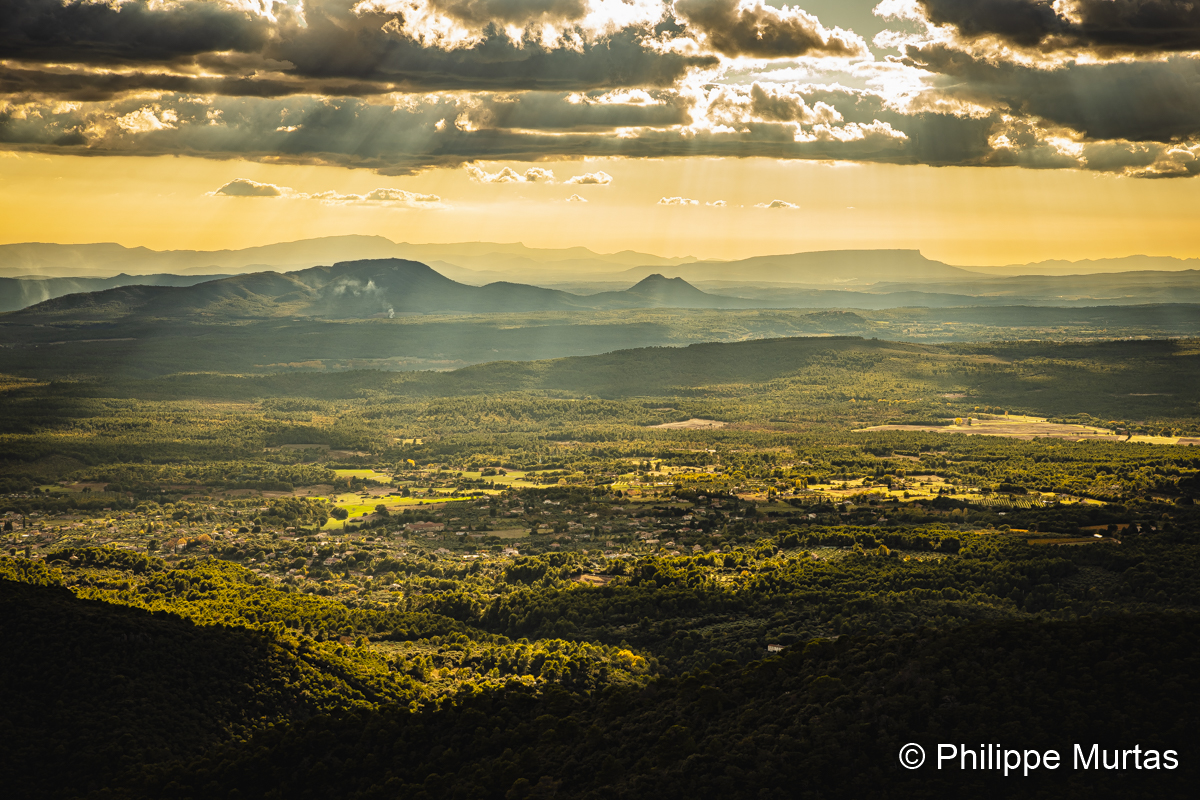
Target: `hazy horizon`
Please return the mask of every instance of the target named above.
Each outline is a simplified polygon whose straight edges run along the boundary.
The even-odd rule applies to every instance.
[[[830,247],[785,251],[773,250],[749,251],[733,257],[724,258],[699,252],[664,252],[640,251],[633,248],[598,250],[586,245],[544,246],[521,240],[448,239],[424,241],[397,239],[378,233],[349,233],[294,239],[265,239],[258,243],[237,247],[192,248],[186,247],[154,247],[144,244],[107,240],[75,241],[53,241],[29,240],[0,242],[0,249],[25,245],[36,246],[88,247],[116,245],[127,250],[146,250],[157,254],[206,253],[232,253],[340,239],[382,239],[399,246],[428,247],[442,247],[490,245],[507,248],[521,248],[540,253],[564,253],[558,258],[547,258],[546,262],[571,259],[566,251],[583,250],[597,257],[632,255],[664,260],[726,263],[758,258],[845,252],[915,252],[929,260],[963,268],[1000,269],[1047,265],[1083,265],[1137,259],[1162,260],[1154,269],[1179,270],[1196,268],[1186,262],[1197,260],[1200,256],[1184,256],[1147,252],[1128,252],[1115,255],[1095,257],[1037,259],[1023,262],[967,263],[948,261],[934,257],[919,247]],[[341,260],[359,260],[352,254]],[[1141,271],[1146,268],[1131,267],[1128,271]],[[1179,262],[1179,266],[1170,266],[1171,261]],[[253,264],[248,266],[273,266]]]

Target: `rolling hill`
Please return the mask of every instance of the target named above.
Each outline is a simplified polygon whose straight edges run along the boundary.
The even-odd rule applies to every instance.
[[[706,293],[681,278],[667,278],[655,272],[625,291],[600,293],[585,296],[585,300],[595,308],[658,308],[662,307],[681,308],[751,308],[761,306],[761,302]]]

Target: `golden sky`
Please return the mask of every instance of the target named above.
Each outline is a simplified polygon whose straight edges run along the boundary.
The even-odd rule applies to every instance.
[[[1008,264],[1055,258],[1071,260],[1141,254],[1194,257],[1200,254],[1200,196],[1191,180],[1148,181],[1077,171],[963,168],[745,159],[596,160],[540,163],[557,177],[554,183],[480,183],[461,168],[431,169],[414,176],[393,177],[329,166],[288,166],[179,157],[76,157],[12,154],[0,159],[0,242],[42,241],[72,243],[107,241],[156,249],[224,249],[346,233],[374,234],[408,242],[519,241],[534,247],[585,246],[602,253],[630,249],[666,255],[730,258],[759,254],[845,248],[916,248],[933,258],[957,264]],[[441,197],[432,208],[329,202],[302,196],[327,192],[364,197],[379,187]],[[214,190],[238,178],[292,189],[296,196],[236,197],[213,195]],[[572,176],[600,173],[612,177],[607,185],[564,184]],[[484,163],[483,168],[494,176],[506,166],[523,173],[529,164]],[[696,200],[696,205],[661,205],[663,196]],[[754,207],[777,200],[796,205],[795,209]],[[574,194],[588,202],[566,202]]]
[[[1144,254],[1198,257],[1196,180],[1200,174],[1200,6],[1190,0],[1069,0],[799,0],[275,0],[98,0],[19,0],[20,13],[0,27],[0,241],[111,242],[162,249],[242,247],[330,234],[380,234],[401,242],[504,241],[718,258],[819,249],[904,247],[964,266]]]

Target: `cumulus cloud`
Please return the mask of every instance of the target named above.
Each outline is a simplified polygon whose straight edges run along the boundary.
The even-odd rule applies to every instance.
[[[236,197],[278,197],[292,190],[267,183],[260,183],[249,179],[239,178],[227,183],[213,192],[212,194]]]
[[[151,131],[174,129],[178,120],[176,113],[172,109],[163,110],[155,105],[154,107],[143,107],[120,117],[116,120],[118,126],[126,133],[143,133]]]
[[[670,196],[672,197],[663,196],[657,203],[658,205],[679,206],[695,206],[699,204],[697,200],[676,196]]]
[[[673,11],[689,24],[689,28],[702,33],[708,45],[721,54],[732,57],[745,56],[756,58],[792,58],[808,56],[862,57],[868,53],[864,40],[856,34],[838,28],[826,29],[816,17],[796,7],[776,8],[765,4],[760,0],[676,0]]]
[[[577,194],[573,194],[567,198],[566,197],[566,202],[579,203],[587,203],[588,201],[584,198]]]
[[[715,207],[720,207],[722,208],[727,206],[727,202],[724,200],[716,200],[714,201],[705,203],[706,206]]]
[[[607,185],[611,184],[613,180],[612,176],[602,171],[598,171],[593,173],[587,173],[568,178],[565,183],[571,185]]]
[[[796,209],[800,207],[796,204],[785,201],[776,199],[768,203],[760,203],[755,205],[756,208],[769,209]]]
[[[467,164],[465,168],[472,180],[481,183],[528,183],[539,182],[554,183],[554,173],[550,170],[538,167],[531,167],[523,173],[519,173],[508,166],[495,173],[488,173],[480,167],[474,164]]]

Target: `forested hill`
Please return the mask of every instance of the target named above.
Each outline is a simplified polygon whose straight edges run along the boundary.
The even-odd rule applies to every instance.
[[[802,337],[726,343],[701,343],[679,348],[644,348],[540,362],[483,364],[444,374],[413,376],[414,387],[425,383],[443,393],[539,389],[559,390],[603,396],[658,395],[670,391],[739,383],[758,384],[794,374],[817,363],[838,358],[851,359],[889,354],[902,358],[939,352],[928,346],[840,336],[834,337]]]
[[[493,362],[447,372],[392,372],[294,373],[259,376],[183,374],[130,384],[127,390],[145,398],[200,397],[257,398],[295,395],[329,398],[381,396],[441,397],[522,392],[564,393],[574,397],[681,397],[719,403],[724,398],[764,398],[765,412],[803,404],[811,408],[850,408],[851,401],[900,403],[944,404],[943,393],[968,393],[1047,414],[1113,414],[1119,411],[1191,415],[1200,389],[1200,352],[1194,340],[1087,343],[997,343],[970,345],[918,345],[846,336],[792,338],[631,349],[596,355],[528,362]],[[81,386],[80,392],[105,391]]]
[[[444,706],[439,714],[365,713],[313,720],[288,731],[275,730],[215,751],[184,769],[168,769],[147,784],[157,797],[189,797],[209,786],[284,797],[539,798],[778,798],[1051,798],[1191,798],[1197,773],[1190,723],[1199,713],[1194,617],[1133,617],[1054,624],[981,624],[951,631],[817,641],[745,667],[729,662],[642,689],[582,697],[551,691],[539,698],[480,695]],[[938,742],[1059,752],[1061,768],[1005,775],[998,770],[938,770],[934,758]],[[1169,771],[1074,769],[1072,761],[1074,746],[1175,751],[1181,766]],[[923,743],[929,758],[920,770],[901,769],[897,753],[908,742]]]

